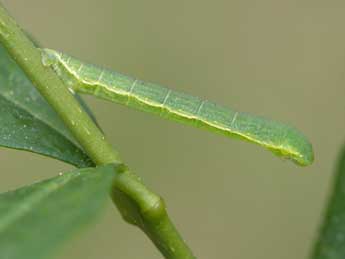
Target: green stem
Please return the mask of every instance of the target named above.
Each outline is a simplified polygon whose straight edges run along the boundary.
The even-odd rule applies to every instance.
[[[97,165],[112,163],[123,164],[118,154],[104,137],[102,133],[63,83],[51,68],[44,66],[41,60],[41,51],[35,47],[33,43],[20,28],[0,3],[0,41],[42,95],[55,110],[90,157]],[[138,177],[133,174],[124,166],[123,173],[116,178],[112,192],[112,197],[124,218],[129,222],[138,226],[143,229],[166,258],[171,259],[185,259],[194,258],[191,251],[180,236],[170,220],[167,214],[163,200],[160,197],[149,190],[142,184]]]
[[[86,152],[96,164],[106,164],[120,161],[119,157],[110,144],[105,140],[103,135],[87,114],[84,112],[75,98],[63,84],[63,83],[50,68],[43,66],[41,59],[41,52],[35,47],[33,43],[26,35],[16,24],[14,20],[8,15],[4,8],[0,6],[0,35],[1,41],[11,55],[43,96],[59,115],[75,137],[79,140]]]
[[[114,184],[118,187],[112,189],[112,197],[115,203],[118,207],[123,217],[126,221],[139,227],[144,231],[166,258],[175,259],[191,259],[195,258],[190,250],[186,245],[171,221],[167,213],[163,199],[146,188],[136,176],[129,171],[126,171],[117,177]]]

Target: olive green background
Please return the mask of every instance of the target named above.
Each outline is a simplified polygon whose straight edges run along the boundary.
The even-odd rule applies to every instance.
[[[120,106],[86,97],[96,114],[108,138],[121,153],[124,160],[153,189],[165,198],[170,213],[179,229],[199,258],[274,259],[306,259],[315,236],[328,193],[337,155],[345,139],[345,2],[340,0],[323,1],[319,0],[208,1],[192,0],[187,1],[75,0],[71,1],[21,0],[2,0],[17,21],[37,39],[43,46],[64,51],[81,59],[132,75],[144,80],[158,83],[224,104],[235,109],[262,115],[294,125],[306,134],[314,144],[316,162],[310,167],[302,168],[276,157],[257,146],[178,124]],[[110,200],[106,211],[96,224],[66,245],[58,258],[123,259],[149,258],[154,259],[162,257],[144,235],[135,228],[123,222]],[[71,168],[65,164],[30,153],[0,149],[1,175],[0,190],[4,191],[48,177]]]

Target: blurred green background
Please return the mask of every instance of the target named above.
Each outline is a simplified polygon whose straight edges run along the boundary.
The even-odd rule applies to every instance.
[[[199,258],[274,259],[300,259],[308,257],[328,194],[338,152],[345,139],[345,14],[345,2],[338,0],[323,1],[319,0],[208,1],[188,0],[163,1],[99,0],[50,1],[38,0],[23,1],[2,0],[17,21],[39,41],[43,46],[64,51],[83,60],[102,65],[121,72],[215,101],[241,111],[251,112],[294,125],[307,135],[314,145],[316,161],[311,167],[302,168],[278,158],[258,146],[233,140],[95,99],[87,98],[107,136],[133,170],[143,178],[145,183],[164,197],[171,215],[179,229]],[[118,258],[129,259],[162,257],[144,235],[135,228],[123,222],[110,200],[106,212],[95,224],[72,242],[65,246],[59,258]],[[29,153],[0,149],[1,174],[0,191],[11,189],[54,175],[71,168],[65,164]]]

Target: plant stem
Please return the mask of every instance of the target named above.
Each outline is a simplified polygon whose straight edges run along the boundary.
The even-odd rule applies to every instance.
[[[167,213],[164,202],[162,198],[151,192],[147,187],[137,180],[137,176],[133,174],[129,171],[125,171],[116,178],[115,183],[117,187],[112,189],[112,197],[115,203],[118,207],[123,217],[126,221],[139,227],[144,231],[166,258],[173,259],[195,259],[190,249],[186,245],[171,221]]]
[[[105,140],[103,135],[87,114],[84,112],[75,98],[63,84],[63,83],[50,68],[43,66],[41,59],[41,52],[35,47],[33,43],[26,35],[16,24],[14,20],[6,13],[5,9],[0,6],[0,35],[2,43],[10,54],[43,96],[59,115],[75,137],[78,140],[92,160],[97,164],[106,164],[120,161],[119,157],[110,144]]]
[[[0,2],[0,41],[42,95],[55,110],[90,157],[97,165],[112,163],[123,164],[118,154],[104,137],[104,136],[88,115],[81,107],[73,95],[50,67],[44,66],[41,60],[41,52],[18,26],[13,18],[9,16],[7,12]],[[115,180],[112,192],[112,197],[124,218],[129,222],[138,226],[143,229],[166,258],[171,259],[189,259],[194,258],[191,251],[180,236],[167,215],[166,209],[163,200],[157,195],[147,189],[140,180],[123,165],[123,173],[118,174],[118,176]]]

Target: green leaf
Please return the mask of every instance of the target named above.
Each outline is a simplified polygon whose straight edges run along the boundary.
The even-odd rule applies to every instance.
[[[81,149],[61,120],[55,112],[37,91],[18,66],[10,57],[4,48],[0,44],[0,142],[0,146],[30,151],[58,159],[80,167],[92,166],[93,164],[87,155]]]
[[[334,180],[333,189],[328,205],[325,215],[324,221],[315,248],[312,258],[315,259],[345,259],[345,146],[344,146],[339,158],[338,164]]]
[[[68,238],[97,215],[105,201],[109,196],[110,189],[113,179],[116,174],[116,168],[112,165],[107,165],[102,167],[81,169],[71,172],[28,186],[12,191],[0,194],[0,250],[1,258],[14,259],[36,259],[45,258],[60,244]]]

